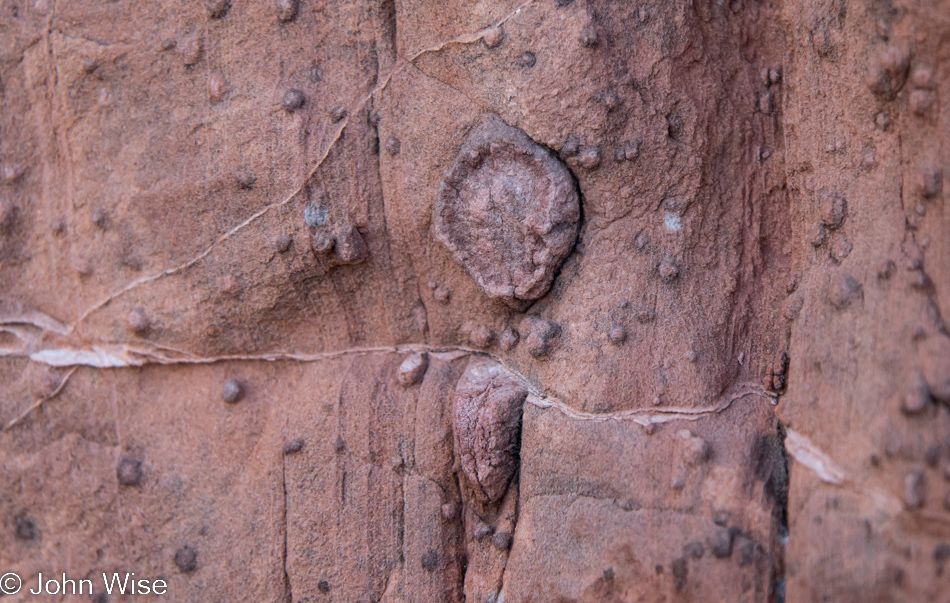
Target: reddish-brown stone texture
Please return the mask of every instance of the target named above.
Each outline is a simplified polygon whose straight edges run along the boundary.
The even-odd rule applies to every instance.
[[[950,4],[945,0],[658,1],[554,0],[455,2],[445,0],[184,2],[0,0],[0,571],[95,579],[113,570],[168,582],[167,600],[357,602],[950,601],[950,338],[943,313],[950,302]],[[524,291],[499,296],[490,283],[509,279]],[[465,200],[462,211],[438,213],[440,199]],[[493,374],[487,386],[470,374],[479,365]]]

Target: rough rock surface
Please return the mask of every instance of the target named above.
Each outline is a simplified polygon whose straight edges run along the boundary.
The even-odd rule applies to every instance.
[[[525,384],[493,360],[473,357],[455,389],[453,415],[455,454],[463,472],[476,498],[484,503],[499,502],[502,498],[519,464],[518,451],[520,447],[521,418],[524,401],[528,394]]]
[[[454,258],[468,271],[489,297],[500,298],[513,305],[538,299],[548,291],[557,271],[575,243],[580,215],[580,206],[573,180],[564,165],[547,150],[534,143],[522,132],[508,126],[496,118],[488,118],[468,136],[452,166],[440,185],[435,209],[434,224],[436,235],[452,253]]]
[[[943,601],[950,563],[950,235],[947,180],[950,173],[950,4],[945,0],[850,1],[610,2],[602,0],[160,2],[144,11],[140,2],[0,1],[0,573],[63,572],[76,579],[116,571],[169,581],[168,601],[780,601]],[[479,363],[490,365],[504,396],[462,396],[494,421],[459,429],[455,403]],[[486,191],[498,192],[509,214],[485,210]],[[489,496],[479,499],[471,477],[492,476]]]

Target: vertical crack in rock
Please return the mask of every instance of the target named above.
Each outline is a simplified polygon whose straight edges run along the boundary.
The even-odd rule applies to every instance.
[[[397,8],[394,0],[382,0],[379,4],[379,12],[383,27],[383,32],[387,46],[386,51],[391,54],[391,59],[394,63],[398,61],[397,51],[398,29]],[[377,73],[377,80],[374,86],[378,87],[380,83]]]
[[[765,493],[771,501],[775,529],[773,533],[778,545],[772,563],[771,591],[772,601],[783,601],[785,586],[785,550],[788,540],[789,455],[785,445],[786,434],[783,425],[777,421],[777,433],[763,435],[755,442],[752,452],[752,458],[755,463],[755,475],[763,483]]]
[[[575,184],[568,169],[548,150],[534,142],[523,132],[506,124],[496,117],[488,117],[474,129],[465,141],[440,185],[433,222],[436,236],[448,249],[456,261],[465,268],[486,294],[516,308],[522,308],[547,293],[560,266],[570,252],[576,240],[580,215],[580,202]]]
[[[283,539],[282,556],[281,560],[282,564],[284,584],[284,603],[291,603],[293,600],[292,586],[287,567],[288,551],[288,502],[286,482],[286,460],[282,457],[282,482],[283,504],[282,525]]]
[[[522,410],[528,391],[520,379],[505,370],[501,364],[489,358],[473,356],[455,390],[453,410],[455,449],[462,470],[476,499],[483,504],[496,503],[502,499],[518,466]]]

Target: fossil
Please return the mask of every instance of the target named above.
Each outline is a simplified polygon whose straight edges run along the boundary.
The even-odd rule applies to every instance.
[[[455,389],[453,414],[455,447],[460,464],[476,498],[483,503],[493,503],[501,500],[518,465],[518,453],[523,405],[528,392],[519,379],[507,371],[497,362],[487,358],[473,357]]]
[[[440,186],[434,219],[435,234],[490,298],[497,298],[516,308],[541,297],[548,291],[559,267],[570,252],[576,240],[580,213],[579,198],[569,171],[551,152],[535,143],[524,133],[492,117],[479,124],[467,138]]]

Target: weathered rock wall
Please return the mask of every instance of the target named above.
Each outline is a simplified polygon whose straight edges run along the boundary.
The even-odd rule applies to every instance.
[[[171,600],[392,601],[940,601],[950,552],[948,404],[950,400],[950,337],[941,314],[950,284],[950,226],[942,178],[947,168],[948,2],[641,2],[530,0],[526,2],[166,2],[146,10],[136,2],[1,1],[0,6],[0,504],[0,571],[94,577],[117,570],[168,580]]]

